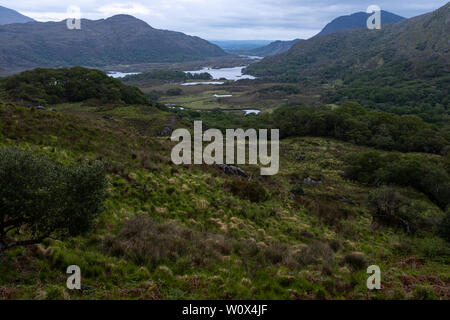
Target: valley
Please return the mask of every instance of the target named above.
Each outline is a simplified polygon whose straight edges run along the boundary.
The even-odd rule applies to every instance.
[[[450,89],[449,50],[450,2],[432,12],[410,19],[384,12],[390,23],[381,30],[360,29],[367,15],[363,12],[334,19],[319,34],[308,39],[288,41],[209,41],[182,33],[153,28],[144,21],[124,14],[98,20],[83,20],[87,31],[69,35],[62,22],[32,22],[0,25],[0,40],[11,44],[0,49],[0,300],[450,300]],[[194,123],[202,121],[203,130],[218,128],[220,141],[227,129],[279,130],[279,173],[272,176],[261,175],[262,164],[174,164],[172,152],[177,143],[171,136],[176,129],[186,129],[191,140],[209,141],[202,131],[195,136]],[[68,290],[66,267],[76,265],[82,272],[82,290]],[[381,268],[381,288],[372,291],[367,284],[369,265]],[[250,149],[250,141],[242,140],[243,150]]]

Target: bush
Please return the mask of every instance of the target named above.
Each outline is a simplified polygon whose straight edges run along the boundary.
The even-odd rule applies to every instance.
[[[450,242],[450,208],[448,208],[446,212],[446,214],[440,225],[439,235],[446,240]]]
[[[0,251],[18,246],[38,243],[49,237],[59,237],[76,236],[88,231],[91,227],[94,220],[102,209],[102,202],[105,195],[106,182],[103,164],[85,165],[77,167],[64,166],[45,157],[29,151],[22,151],[12,148],[1,148],[0,156]],[[18,236],[21,240],[10,240],[11,236]]]
[[[261,202],[265,201],[269,198],[269,194],[267,190],[260,184],[256,182],[244,180],[245,179],[237,179],[229,183],[224,186],[229,189],[231,193],[240,198],[246,200],[253,202]]]
[[[353,252],[348,254],[344,257],[344,262],[351,266],[354,270],[361,270],[367,267],[367,264],[366,259],[363,253],[357,252]]]
[[[173,88],[168,90],[167,90],[166,94],[169,96],[178,96],[182,94],[183,93],[182,89],[178,88]]]
[[[17,100],[37,103],[52,104],[71,102],[80,102],[92,99],[97,99],[104,103],[148,104],[149,102],[146,96],[137,87],[127,86],[123,84],[120,80],[113,78],[98,70],[79,67],[74,67],[69,69],[45,69],[39,68],[34,70],[26,71],[14,76],[6,78],[0,80],[0,88],[6,91],[10,98]]]

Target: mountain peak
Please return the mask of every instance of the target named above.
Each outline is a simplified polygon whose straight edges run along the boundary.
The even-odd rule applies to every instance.
[[[0,25],[3,25],[17,23],[22,23],[33,22],[34,20],[28,17],[23,15],[16,11],[2,6],[0,6]]]
[[[317,35],[324,35],[332,33],[354,29],[359,28],[365,28],[368,18],[371,14],[364,12],[357,12],[352,14],[348,15],[341,16],[335,19],[325,26],[325,28]],[[390,24],[399,22],[405,20],[405,18],[387,11],[381,10],[381,18],[382,24]]]

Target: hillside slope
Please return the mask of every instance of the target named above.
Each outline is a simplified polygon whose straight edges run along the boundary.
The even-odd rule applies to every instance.
[[[0,65],[7,68],[18,67],[22,68],[41,67],[62,67],[78,65],[87,66],[98,66],[155,62],[166,62],[192,60],[208,57],[222,56],[226,54],[222,49],[200,38],[186,35],[178,32],[154,29],[145,22],[128,15],[118,15],[107,19],[93,21],[82,19],[81,24],[81,30],[68,30],[65,21],[57,22],[19,24],[0,26],[0,42],[9,44],[0,50]]]
[[[367,19],[372,15],[364,12],[359,12],[353,14],[339,17],[335,19],[331,22],[325,26],[325,28],[317,35],[324,35],[341,31],[349,30],[359,28],[366,28]],[[381,13],[381,19],[382,25],[400,22],[404,20],[405,18],[389,12],[382,10]]]
[[[0,25],[3,25],[17,23],[24,23],[31,22],[35,21],[33,19],[23,15],[16,11],[2,6],[0,6]]]
[[[280,40],[273,42],[266,46],[254,49],[248,52],[250,54],[263,57],[270,56],[283,53],[289,50],[290,49],[301,40],[299,39],[294,39],[296,40],[288,41],[280,41]]]
[[[380,30],[359,29],[325,35],[300,42],[287,52],[283,54],[267,58],[247,68],[247,72],[254,75],[275,78],[284,81],[299,81],[307,79],[327,79],[331,80],[340,79],[346,75],[371,70],[377,70],[401,65],[408,76],[414,78],[448,73],[450,64],[450,43],[449,39],[450,29],[450,2],[436,11],[394,24],[388,25]]]
[[[450,249],[445,241],[422,229],[419,234],[408,234],[394,227],[374,225],[366,196],[377,188],[342,178],[348,154],[365,154],[368,149],[330,139],[312,138],[294,138],[281,140],[281,170],[278,175],[267,179],[259,178],[257,166],[242,167],[253,179],[225,174],[216,166],[174,166],[170,160],[170,145],[165,138],[154,138],[155,131],[174,118],[176,114],[145,106],[86,106],[79,104],[55,105],[55,111],[32,111],[14,104],[0,102],[0,146],[10,146],[39,153],[66,164],[103,160],[108,162],[108,195],[96,227],[84,236],[60,241],[51,239],[40,245],[8,251],[0,265],[0,299],[285,299],[449,299],[449,269]],[[419,213],[431,222],[444,214],[422,194],[407,188],[396,190],[408,198],[408,212]],[[66,269],[68,265],[78,265],[83,273],[83,284],[91,289],[79,292],[66,289]],[[368,265],[378,264],[384,273],[382,290],[368,291],[366,286]],[[187,126],[177,120],[174,127]],[[440,157],[433,157],[434,161],[442,161]]]

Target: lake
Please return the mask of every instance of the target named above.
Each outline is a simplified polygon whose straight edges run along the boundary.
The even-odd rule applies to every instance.
[[[256,79],[256,78],[250,75],[244,75],[242,72],[245,67],[246,69],[246,66],[240,66],[242,67],[222,68],[218,69],[208,68],[204,68],[200,70],[194,71],[186,71],[187,73],[196,74],[204,73],[208,73],[212,75],[213,79],[222,79],[231,80],[235,81],[243,79]]]
[[[246,110],[242,110],[246,113],[244,114],[247,115],[253,114],[257,115],[262,111],[254,109],[253,109],[250,109]]]
[[[186,86],[203,85],[222,85],[225,83],[223,82],[215,82],[210,81],[206,82],[190,82],[181,84],[182,86]]]
[[[123,78],[129,75],[135,75],[140,74],[140,72],[126,73],[114,71],[111,71],[106,74],[114,78]]]

